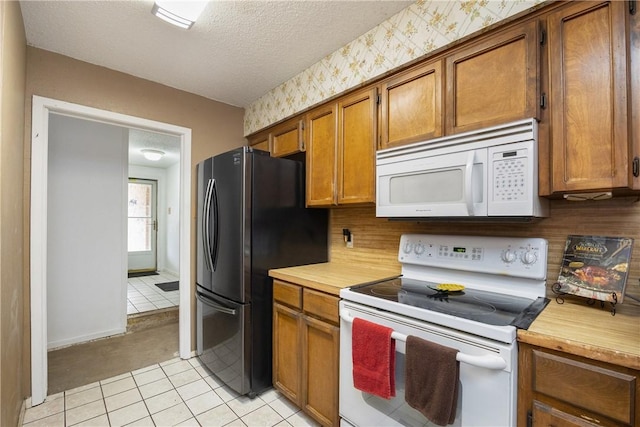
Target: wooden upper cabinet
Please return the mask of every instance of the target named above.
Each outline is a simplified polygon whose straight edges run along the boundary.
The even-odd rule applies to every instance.
[[[458,133],[532,117],[539,118],[539,33],[538,22],[534,20],[482,38],[482,41],[461,49],[446,57],[446,134]]]
[[[308,144],[306,155],[307,199],[307,206],[324,207],[354,204],[371,204],[375,202],[375,155],[377,135],[377,88],[369,88],[346,96],[336,101],[317,108],[309,112],[306,119],[306,136]]]
[[[351,204],[375,204],[375,158],[377,135],[377,86],[356,92],[338,100],[338,136],[337,201],[338,205]]]
[[[264,131],[257,134],[253,135],[248,138],[249,145],[253,148],[264,151],[270,152],[270,135],[268,131]]]
[[[304,130],[304,122],[303,117],[297,116],[258,133],[251,135],[247,138],[250,146],[256,149],[270,152],[272,157],[282,157],[287,156],[305,151]]]
[[[587,191],[598,191],[629,187],[633,185],[630,163],[630,139],[628,127],[628,104],[629,83],[627,71],[629,64],[627,51],[628,11],[628,2],[573,2],[551,14],[548,19],[550,139],[551,149],[550,169],[551,173],[551,192],[559,193]]]
[[[336,203],[335,190],[335,185],[337,161],[336,157],[337,141],[336,131],[337,127],[337,105],[335,101],[308,112],[306,120],[306,137],[307,141],[306,160],[306,202],[308,207],[332,206]]]
[[[270,131],[271,143],[271,154],[275,157],[282,157],[305,151],[304,134],[304,121],[299,116],[279,124]]]
[[[379,147],[381,149],[412,143],[442,136],[444,124],[443,87],[444,82],[443,73],[443,60],[436,61],[427,63],[384,81],[381,86],[381,135]]]

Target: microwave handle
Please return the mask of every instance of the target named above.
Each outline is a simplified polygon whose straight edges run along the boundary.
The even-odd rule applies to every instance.
[[[475,156],[475,151],[469,151],[465,168],[465,200],[468,213],[469,216],[474,216],[475,211],[474,206],[473,199],[474,201],[473,194],[472,175]]]

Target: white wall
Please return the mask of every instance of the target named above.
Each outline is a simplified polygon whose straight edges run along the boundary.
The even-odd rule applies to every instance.
[[[175,274],[179,273],[179,256],[180,247],[179,242],[180,222],[179,218],[180,208],[180,167],[179,163],[167,169],[167,210],[165,211],[167,218],[165,222],[167,226],[166,233],[167,240],[166,251],[166,270]]]
[[[147,167],[135,165],[129,165],[128,177],[153,180],[157,180],[157,214],[159,227],[157,237],[157,270],[162,271],[168,271],[178,276],[179,270],[179,215],[180,165],[178,163],[166,169]]]
[[[48,219],[47,299],[48,349],[124,332],[126,328],[126,255],[127,249],[126,226],[127,168],[127,129],[110,125],[51,114],[49,122],[48,185]]]

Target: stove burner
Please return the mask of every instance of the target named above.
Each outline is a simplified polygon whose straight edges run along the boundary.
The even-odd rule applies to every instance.
[[[374,295],[379,296],[386,298],[392,297],[394,300],[398,294],[398,288],[392,284],[381,284],[376,286],[371,289],[371,293]]]
[[[470,316],[476,316],[491,315],[497,311],[496,306],[488,301],[483,301],[480,297],[471,295],[469,298],[462,298],[464,292],[449,293],[437,292],[426,296],[428,300],[424,300],[424,296],[420,293],[416,293],[402,289],[398,294],[398,301],[405,304],[412,305],[463,317]],[[450,304],[447,306],[441,306],[442,302]]]

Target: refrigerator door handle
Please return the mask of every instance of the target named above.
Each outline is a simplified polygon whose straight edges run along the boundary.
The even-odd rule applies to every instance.
[[[215,179],[212,179],[213,219],[213,228],[214,232],[213,239],[213,246],[211,254],[211,259],[212,271],[216,270],[218,256],[219,242],[219,232],[218,225],[219,221],[218,212],[218,201],[216,181]]]
[[[213,180],[209,179],[206,187],[202,218],[202,242],[204,249],[206,266],[209,271],[213,271],[213,265],[211,252],[210,231],[210,223],[209,219],[210,217],[211,201],[213,190]]]
[[[216,303],[201,293],[197,291],[197,299],[201,301],[204,304],[214,309],[223,313],[232,315],[236,315],[236,310],[231,308],[225,307]]]

